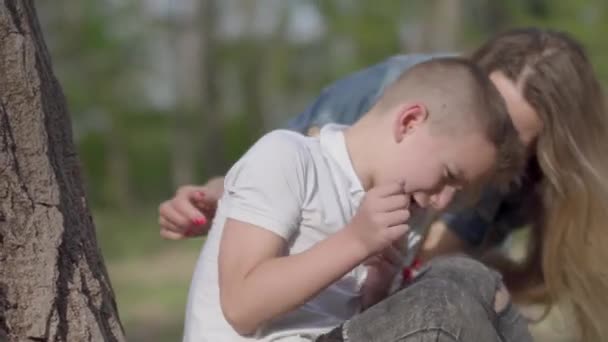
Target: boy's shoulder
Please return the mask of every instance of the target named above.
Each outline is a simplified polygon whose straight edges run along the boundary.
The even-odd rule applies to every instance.
[[[255,151],[258,153],[269,153],[278,158],[283,157],[302,157],[307,156],[310,152],[311,147],[315,145],[315,139],[304,135],[300,133],[284,129],[278,129],[270,132],[261,137],[251,148],[251,151]]]
[[[253,203],[264,203],[271,207],[284,207],[289,203],[299,203],[306,192],[305,188],[307,176],[312,165],[313,153],[310,149],[314,140],[301,134],[285,130],[275,130],[266,134],[256,141],[249,149],[230,169],[226,175],[224,184],[226,193],[239,193],[240,201],[247,201],[249,206]],[[279,214],[268,213],[273,218]]]
[[[282,142],[294,145],[293,148],[299,145],[304,146],[310,138],[310,137],[294,131],[286,129],[275,129],[263,135],[257,142],[275,142],[279,143]]]
[[[283,129],[279,129],[270,132],[259,138],[239,160],[235,166],[252,165],[266,169],[270,174],[274,170],[284,170],[289,169],[293,170],[298,169],[305,169],[310,166],[318,144],[318,139],[309,137],[293,131]]]

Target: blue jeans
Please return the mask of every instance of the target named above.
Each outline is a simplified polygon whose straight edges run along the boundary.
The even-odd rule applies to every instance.
[[[524,342],[533,341],[528,329],[527,323],[514,306],[508,303],[497,313],[494,308],[495,296],[498,290],[503,286],[499,274],[478,262],[466,257],[442,257],[431,261],[414,281],[405,288],[358,315],[329,333],[318,338],[317,342],[489,342]]]

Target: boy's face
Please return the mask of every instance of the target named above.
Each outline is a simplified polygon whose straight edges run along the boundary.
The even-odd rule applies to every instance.
[[[414,112],[412,118],[401,118],[396,124],[394,133],[395,143],[395,148],[391,153],[384,169],[391,173],[385,176],[392,180],[403,181],[405,185],[405,191],[412,194],[416,204],[424,208],[430,206],[438,210],[442,210],[448,205],[456,191],[470,184],[480,181],[492,172],[496,158],[496,149],[481,133],[470,130],[463,132],[449,132],[445,129],[432,127],[425,113],[425,108],[421,107],[422,114]]]

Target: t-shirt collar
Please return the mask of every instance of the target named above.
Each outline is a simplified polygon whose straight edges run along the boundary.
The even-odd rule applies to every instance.
[[[355,195],[362,194],[364,190],[360,180],[355,171],[347,148],[344,134],[344,130],[349,126],[334,124],[326,124],[321,130],[319,136],[321,148],[328,153],[331,158],[339,165],[341,171],[348,181],[349,185],[350,194]]]

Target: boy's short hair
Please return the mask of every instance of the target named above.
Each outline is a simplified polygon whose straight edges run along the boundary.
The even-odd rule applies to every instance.
[[[411,101],[422,101],[429,112],[429,119],[435,132],[442,134],[464,134],[475,131],[481,131],[487,139],[497,148],[496,180],[501,184],[511,181],[514,177],[520,174],[523,162],[523,145],[509,115],[504,100],[490,79],[478,66],[466,59],[457,57],[442,57],[420,63],[407,70],[392,84],[388,87],[376,104],[374,112],[381,113],[386,112],[401,104]]]

